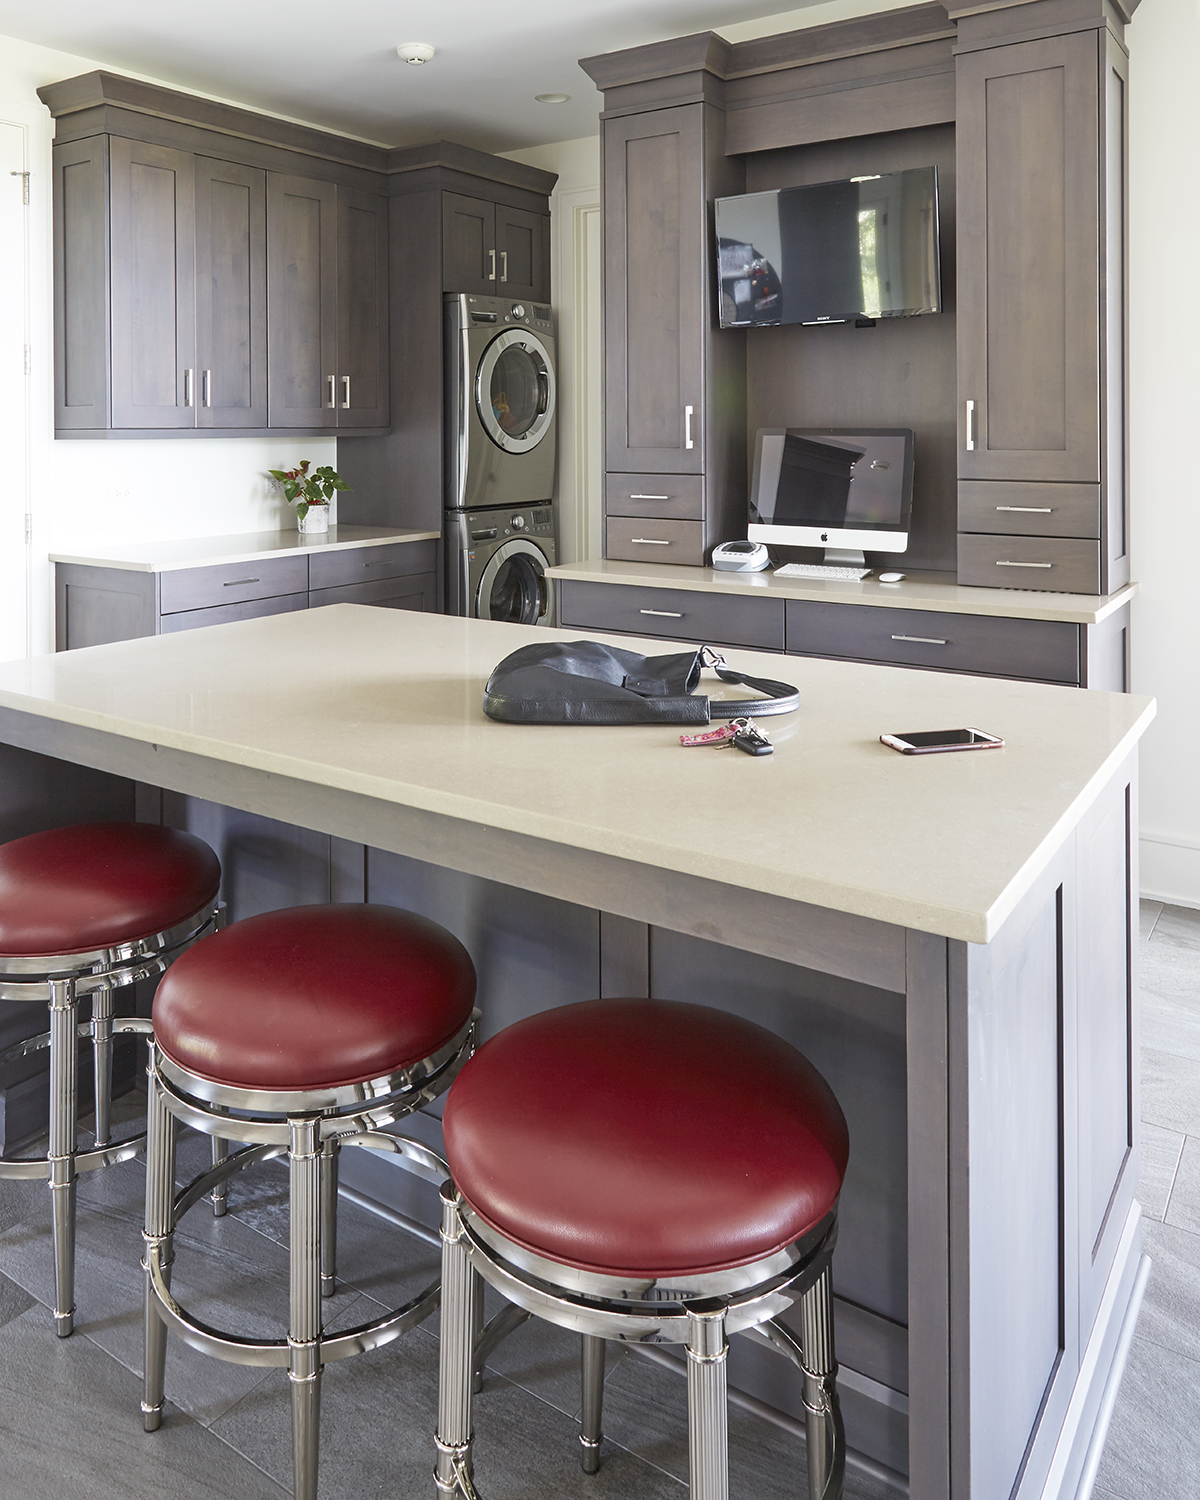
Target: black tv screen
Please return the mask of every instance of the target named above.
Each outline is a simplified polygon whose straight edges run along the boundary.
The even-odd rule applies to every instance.
[[[741,327],[914,316],[941,311],[936,166],[718,199],[716,203],[721,327]]]

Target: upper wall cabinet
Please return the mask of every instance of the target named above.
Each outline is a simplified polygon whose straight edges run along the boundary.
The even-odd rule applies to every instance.
[[[519,208],[453,192],[442,193],[443,291],[542,300],[549,299],[549,216]]]

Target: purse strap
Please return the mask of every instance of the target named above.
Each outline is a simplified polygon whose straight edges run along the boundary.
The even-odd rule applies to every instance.
[[[767,696],[743,701],[709,698],[710,719],[725,719],[772,716],[794,711],[800,704],[800,695],[798,689],[787,683],[744,675],[728,667],[722,655],[706,644],[699,652],[700,666],[712,668],[722,681],[752,688]]]

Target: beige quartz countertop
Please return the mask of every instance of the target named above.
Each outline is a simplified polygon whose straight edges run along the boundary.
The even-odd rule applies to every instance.
[[[373,545],[434,540],[442,534],[438,531],[344,525],[330,528],[326,534],[301,534],[296,529],[147,543],[121,542],[107,548],[49,554],[50,562],[96,566],[151,573],[228,563],[254,562],[278,556],[367,547]]]
[[[1137,584],[1130,584],[1111,596],[1092,596],[1013,589],[992,589],[957,585],[950,573],[913,571],[897,584],[881,584],[875,576],[858,581],[778,577],[773,572],[736,573],[686,566],[601,560],[558,565],[547,572],[560,580],[632,585],[777,599],[796,599],[954,613],[1000,616],[1090,624],[1098,623],[1128,602],[1137,592]],[[902,560],[891,570],[903,572]]]
[[[988,942],[1136,743],[1154,715],[1153,699],[1101,692],[806,658],[786,658],[786,677],[800,688],[802,706],[795,714],[766,721],[776,753],[756,759],[730,749],[680,748],[677,727],[514,726],[492,722],[481,711],[483,684],[497,662],[518,646],[571,632],[338,604],[330,607],[79,650],[0,665],[0,721],[11,710],[203,758],[210,796],[221,801],[223,767],[248,768],[298,784],[293,821],[305,825],[304,785],[323,798],[345,791],[390,804],[960,939]],[[880,732],[974,726],[1006,737],[1004,750],[907,758],[879,744]],[[779,676],[781,657],[731,649],[728,661],[760,676]]]

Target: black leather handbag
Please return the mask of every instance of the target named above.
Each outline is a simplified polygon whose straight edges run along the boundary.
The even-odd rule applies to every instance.
[[[799,690],[785,683],[744,675],[726,666],[723,657],[707,645],[690,652],[651,657],[586,640],[571,642],[552,641],[525,646],[503,659],[494,669],[485,685],[483,711],[494,720],[512,723],[619,725],[634,724],[707,724],[714,718],[730,719],[782,714],[798,708]],[[711,668],[722,681],[751,688],[765,696],[746,700],[711,699],[694,693],[704,668]]]

